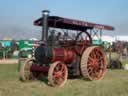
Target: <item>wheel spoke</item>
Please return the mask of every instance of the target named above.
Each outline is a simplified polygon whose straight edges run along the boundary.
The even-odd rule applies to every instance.
[[[48,79],[50,83],[52,86],[56,86],[60,87],[64,85],[67,79],[67,76],[68,74],[66,65],[58,61],[56,62],[52,64],[51,64],[48,74]],[[56,69],[56,70],[55,71],[55,69]]]
[[[30,69],[30,68],[33,63],[32,60],[34,59],[30,59],[26,60],[26,61],[22,66],[20,72],[20,76],[23,81],[28,81],[32,79],[33,78],[32,73]]]
[[[106,67],[106,62],[105,60],[106,58],[104,54],[102,49],[100,47],[92,46],[92,47],[85,49],[85,50],[82,56],[81,61],[81,69],[82,75],[91,80],[97,80],[102,78],[105,72],[106,68],[105,65]]]

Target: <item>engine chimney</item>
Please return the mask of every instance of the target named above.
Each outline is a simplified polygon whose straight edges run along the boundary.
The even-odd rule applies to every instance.
[[[42,13],[42,19],[43,17],[42,22],[42,39],[43,43],[47,44],[45,43],[47,43],[48,31],[48,21],[49,11],[47,10],[43,10]]]

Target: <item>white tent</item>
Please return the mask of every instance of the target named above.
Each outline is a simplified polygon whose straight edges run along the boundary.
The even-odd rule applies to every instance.
[[[128,41],[128,36],[116,36],[115,39],[117,40],[124,41]]]
[[[106,41],[111,43],[115,41],[115,37],[109,36],[102,36],[102,41]]]

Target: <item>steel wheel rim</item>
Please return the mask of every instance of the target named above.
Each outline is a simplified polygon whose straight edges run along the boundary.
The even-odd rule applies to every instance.
[[[29,59],[24,62],[26,63],[23,63],[22,67],[21,65],[20,73],[20,77],[22,81],[29,81],[34,79],[34,77],[31,71],[31,65],[33,64],[33,60],[35,59]]]
[[[90,80],[98,80],[102,79],[106,71],[106,62],[107,64],[106,59],[106,57],[102,49],[102,48],[96,46],[92,46],[92,47],[87,48],[84,52],[81,59],[81,69],[82,75]]]
[[[58,61],[56,62],[52,64],[51,64],[48,74],[48,79],[51,85],[55,87],[60,87],[64,86],[65,82],[67,81],[68,73],[67,66],[61,62]]]

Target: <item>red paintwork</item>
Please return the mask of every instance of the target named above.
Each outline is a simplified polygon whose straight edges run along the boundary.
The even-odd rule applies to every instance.
[[[49,67],[40,66],[36,64],[33,64],[31,67],[31,71],[42,72],[47,73],[49,69]]]
[[[67,73],[67,69],[65,64],[57,64],[53,72],[53,80],[57,82],[58,85],[60,85],[65,81]],[[58,69],[60,70],[55,70]],[[63,78],[63,79],[62,80],[62,78]]]
[[[72,63],[72,61],[76,58],[76,54],[73,50],[69,49],[65,49],[65,61],[64,59],[65,63],[69,63],[67,64]]]
[[[84,50],[85,50],[85,48],[92,45],[92,38],[91,38],[91,35],[88,32],[81,32],[79,34],[77,34],[77,36],[76,36],[76,45],[75,45],[75,51],[76,51],[76,53],[81,56]],[[81,37],[83,37],[82,39]],[[86,34],[86,35],[85,34]],[[85,35],[85,36],[84,36]],[[81,39],[80,38],[81,38]],[[80,39],[80,40],[79,40]]]
[[[57,61],[61,61],[66,63],[70,63],[74,60],[76,55],[74,51],[72,50],[67,49],[65,48],[66,49],[62,48],[54,48],[53,55],[53,62]]]

